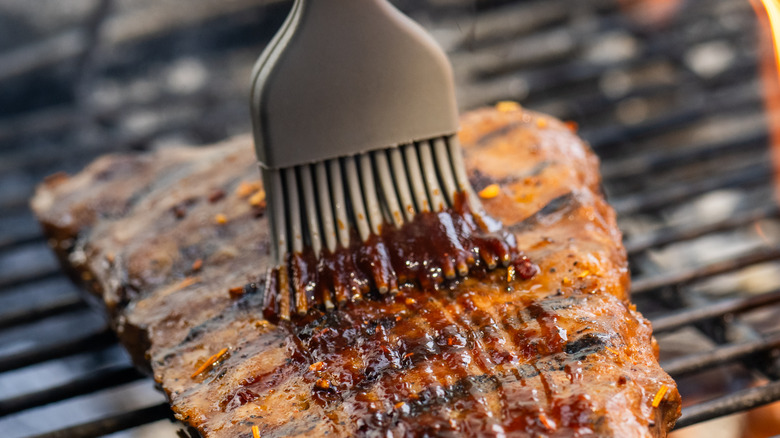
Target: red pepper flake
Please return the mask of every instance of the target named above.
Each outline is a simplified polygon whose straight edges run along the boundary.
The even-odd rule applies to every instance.
[[[314,372],[321,371],[324,367],[324,362],[322,361],[320,361],[313,364],[311,364],[309,368],[312,371],[316,371]]]
[[[507,282],[510,282],[514,280],[515,279],[516,271],[515,267],[512,265],[510,265],[507,269]]]
[[[211,203],[215,203],[225,198],[226,195],[224,191],[220,189],[214,189],[216,190],[212,190],[208,197],[208,201]]]
[[[402,401],[403,402],[399,402],[394,405],[396,409],[399,409],[403,407],[406,403]]]
[[[522,108],[520,104],[516,102],[512,101],[502,101],[497,103],[495,107],[497,111],[505,113],[509,112],[513,112],[520,111]]]
[[[245,291],[246,290],[242,287],[236,287],[229,289],[228,293],[229,293],[230,297],[235,299],[239,298],[244,295]]]
[[[261,438],[259,430],[259,428],[257,425],[253,425],[251,429],[253,438]]]
[[[412,298],[406,298],[405,303],[405,304],[410,306],[411,305],[416,304],[416,300]]]
[[[198,283],[200,282],[200,278],[198,277],[188,277],[184,279],[181,282],[176,285],[172,286],[170,292],[175,292],[181,290]]]
[[[253,182],[241,182],[236,191],[236,195],[241,198],[247,198],[262,189],[262,183],[259,181],[255,181]]]
[[[565,125],[571,132],[575,133],[579,130],[579,126],[577,122],[573,121],[567,121],[566,120]]]
[[[172,210],[174,215],[176,219],[182,219],[186,217],[187,211],[185,207],[181,205],[177,205],[172,208]]]
[[[191,269],[193,272],[197,272],[200,271],[203,265],[203,261],[202,259],[198,259],[192,264]]]
[[[212,367],[218,361],[228,352],[228,348],[223,348],[222,350],[208,358],[191,376],[192,380],[199,375]]]
[[[450,347],[451,346],[454,344],[454,338],[450,337],[448,338],[447,339],[447,343]]]
[[[555,430],[558,426],[554,422],[547,417],[545,413],[541,412],[539,416],[540,421],[547,429],[551,430]]]
[[[408,353],[406,353],[403,357],[403,359],[405,359],[409,358],[415,354],[411,352]]]
[[[318,379],[315,384],[316,388],[324,390],[330,389],[331,385],[329,381],[325,379]]]
[[[501,190],[500,186],[497,184],[491,184],[486,187],[479,192],[479,197],[483,199],[491,199],[495,198],[500,194]]]
[[[395,321],[396,319],[396,322],[402,321],[400,320],[402,319],[401,316],[396,316]]]
[[[261,189],[249,198],[249,202],[251,206],[258,208],[264,208],[266,205],[266,192]]]
[[[652,402],[652,406],[655,408],[658,408],[664,397],[669,389],[667,385],[663,384],[656,394]]]

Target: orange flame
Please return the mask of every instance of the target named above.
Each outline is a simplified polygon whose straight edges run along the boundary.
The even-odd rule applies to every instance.
[[[751,0],[752,5],[758,17],[762,34],[761,43],[761,73],[769,128],[772,162],[775,178],[775,200],[780,205],[780,119],[780,71],[778,67],[780,63],[780,0]]]

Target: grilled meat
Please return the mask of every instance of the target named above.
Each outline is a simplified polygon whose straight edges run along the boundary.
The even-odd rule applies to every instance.
[[[562,122],[505,104],[496,109],[482,109],[463,116],[461,137],[470,174],[490,215],[503,221],[535,267],[530,278],[501,269],[430,289],[406,284],[397,295],[368,297],[325,315],[314,312],[295,321],[276,323],[263,319],[264,273],[268,265],[268,229],[250,139],[242,138],[209,148],[174,148],[141,155],[103,157],[75,177],[55,176],[42,185],[32,203],[55,249],[72,275],[103,301],[118,335],[140,365],[151,371],[166,393],[177,417],[208,437],[365,436],[664,437],[680,413],[680,398],[673,380],[660,369],[650,325],[629,302],[626,257],[613,212],[599,192],[598,159]]]

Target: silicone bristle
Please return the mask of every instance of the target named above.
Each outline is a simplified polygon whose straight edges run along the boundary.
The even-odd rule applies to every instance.
[[[308,240],[316,257],[319,258],[322,250],[322,236],[320,230],[320,224],[319,211],[316,202],[315,188],[313,179],[311,166],[302,166],[300,169],[300,176],[301,188],[303,195],[307,229]]]
[[[389,151],[391,165],[394,176],[397,192],[406,221],[412,221],[417,212],[414,204],[402,154],[400,148],[394,148]]]
[[[336,250],[338,237],[334,217],[328,176],[326,166],[324,162],[319,162],[314,165],[319,205],[319,221],[322,226],[322,231],[327,249],[332,253]]]
[[[270,208],[274,255],[279,269],[275,282],[280,290],[273,303],[280,317],[288,318],[292,310],[304,314],[310,305],[302,275],[288,266],[291,254],[303,253],[308,246],[318,260],[326,250],[329,254],[352,247],[352,229],[363,243],[381,233],[383,224],[390,223],[399,229],[419,214],[427,212],[442,212],[455,206],[457,192],[466,191],[471,211],[478,216],[484,211],[472,189],[465,170],[457,137],[452,136],[435,139],[281,170],[266,170],[265,174]],[[327,311],[346,301],[359,299],[368,292],[366,284],[344,277],[321,289],[321,296],[314,297]],[[441,258],[441,273],[448,279],[467,275],[476,255],[463,249],[458,242],[454,242],[458,256]],[[389,276],[386,272],[374,271],[373,285],[381,294],[396,290],[406,279]],[[482,247],[478,255],[489,269],[494,269],[499,263],[506,264],[509,257],[508,248],[497,248],[494,253]]]
[[[355,224],[361,240],[366,241],[370,235],[371,231],[364,203],[363,194],[363,190],[357,170],[356,157],[349,157],[344,160],[345,171],[348,190],[349,202],[352,208]]]
[[[372,153],[373,160],[376,166],[377,171],[383,195],[383,199],[391,221],[399,228],[404,224],[404,214],[399,203],[398,195],[392,175],[392,171],[385,151],[377,151]]]
[[[432,141],[433,145],[433,150],[437,168],[447,201],[452,206],[455,202],[455,196],[458,191],[458,187],[453,172],[453,166],[450,157],[447,145],[447,142],[445,138],[438,138]]]
[[[416,203],[418,212],[427,212],[431,210],[430,206],[430,202],[427,195],[421,167],[417,151],[417,147],[414,145],[408,145],[404,147],[404,156],[406,163],[409,179]]]
[[[440,186],[431,148],[430,143],[426,141],[421,143],[419,147],[419,156],[426,187],[427,187],[429,198],[431,205],[431,209],[436,212],[443,211],[447,206]]]
[[[344,190],[341,165],[339,159],[329,160],[330,187],[333,199],[333,208],[335,215],[335,223],[338,236],[338,241],[343,248],[349,247],[350,239],[350,227],[347,210],[346,195]]]
[[[378,187],[374,175],[372,162],[370,154],[363,154],[359,157],[360,163],[360,169],[362,185],[362,191],[365,198],[365,206],[372,234],[379,234],[383,220],[381,207],[379,201],[377,191]]]

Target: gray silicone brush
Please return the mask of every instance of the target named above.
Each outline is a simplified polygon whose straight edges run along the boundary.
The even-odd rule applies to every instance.
[[[420,212],[442,210],[454,204],[456,192],[468,192],[472,212],[482,211],[467,178],[457,137],[458,122],[452,70],[444,52],[420,27],[384,0],[296,0],[287,20],[254,67],[251,101],[256,149],[266,188],[272,235],[272,259],[282,266],[289,255],[310,247],[318,258],[325,248],[331,252],[350,245],[350,227],[354,227],[363,241],[380,232],[383,222],[402,226]],[[460,265],[458,272],[464,276],[469,268]]]

